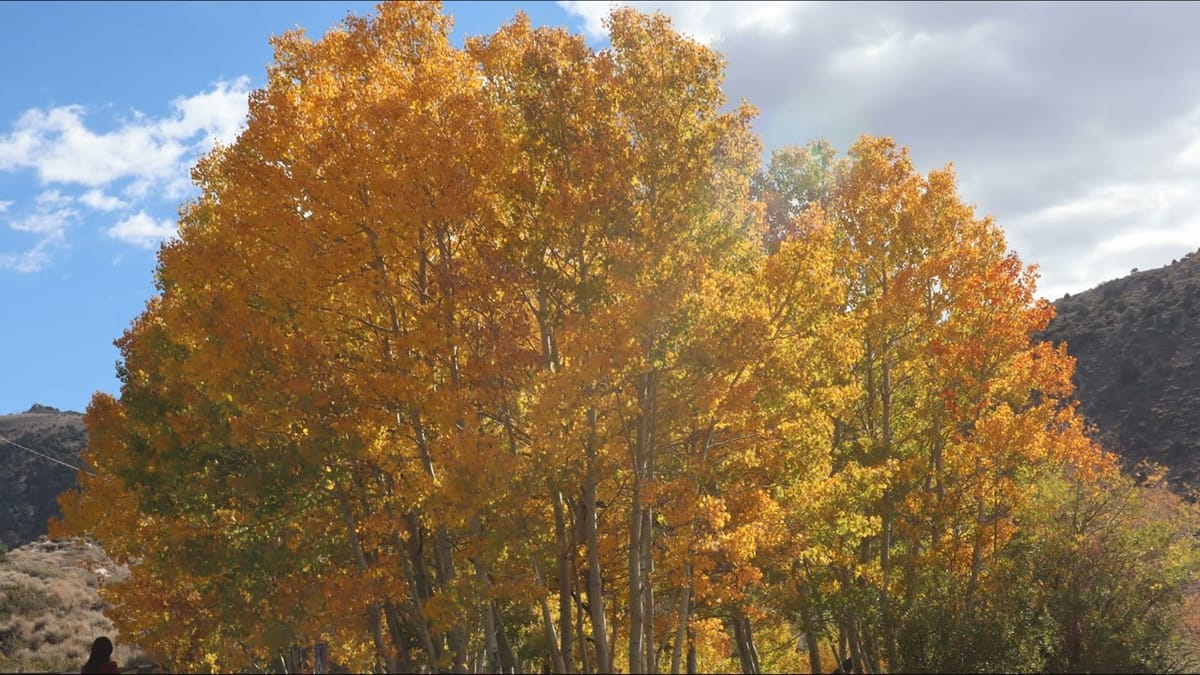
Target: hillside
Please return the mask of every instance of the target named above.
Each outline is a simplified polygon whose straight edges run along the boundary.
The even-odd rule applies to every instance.
[[[100,635],[108,635],[117,641],[116,659],[124,668],[136,667],[141,656],[135,648],[122,643],[110,619],[102,614],[108,608],[97,590],[106,583],[120,580],[128,576],[127,570],[114,564],[99,547],[80,541],[51,542],[44,537],[0,556],[0,672],[23,672],[52,670],[58,672],[77,672],[80,665],[87,659],[92,639]]]
[[[98,593],[101,586],[127,578],[129,570],[114,563],[98,545],[79,540],[51,541],[46,538],[47,520],[59,514],[56,496],[75,485],[77,472],[8,443],[0,443],[0,535],[0,644],[0,672],[76,672],[88,655],[92,639],[105,634],[117,641],[114,657],[126,672],[142,672],[155,667],[135,646],[124,643],[110,619],[103,614],[110,608]],[[0,437],[68,464],[78,465],[78,455],[87,442],[81,414],[35,404],[24,413],[0,416]]]
[[[59,515],[56,495],[76,484],[76,472],[64,466],[7,443],[0,442],[0,497],[0,544],[10,549],[24,545],[47,533],[47,519]],[[86,444],[86,435],[81,414],[35,404],[24,413],[0,416],[0,437],[72,465],[78,465],[78,455]]]
[[[1078,360],[1075,381],[1082,412],[1100,429],[1102,439],[1112,449],[1119,450],[1128,465],[1147,459],[1167,465],[1173,482],[1200,487],[1200,255],[1193,253],[1170,265],[1157,269],[1137,271],[1079,294],[1066,296],[1056,302],[1057,315],[1042,337],[1056,342],[1067,340],[1069,353]]]

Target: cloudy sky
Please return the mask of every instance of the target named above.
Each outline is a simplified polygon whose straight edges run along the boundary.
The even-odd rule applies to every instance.
[[[679,29],[725,53],[728,98],[749,100],[762,112],[756,126],[768,149],[824,137],[845,150],[859,134],[888,135],[907,146],[921,171],[953,162],[964,198],[997,219],[1023,260],[1040,265],[1042,295],[1054,299],[1137,269],[1159,267],[1200,247],[1200,39],[1200,3],[932,3],[632,2],[635,7],[669,13]],[[114,341],[150,298],[156,247],[174,232],[177,206],[192,194],[187,168],[217,140],[232,141],[243,122],[248,92],[263,84],[271,53],[267,37],[300,25],[317,37],[349,12],[367,14],[370,3],[22,3],[0,2],[0,310],[0,413],[22,411],[34,402],[82,411],[94,390],[116,393]],[[609,2],[448,3],[444,9],[456,19],[455,37],[489,33],[522,8],[536,24],[567,26],[602,48]]]

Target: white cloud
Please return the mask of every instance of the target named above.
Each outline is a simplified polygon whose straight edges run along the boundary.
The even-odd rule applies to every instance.
[[[608,38],[603,23],[616,6],[629,6],[644,12],[660,11],[671,16],[675,29],[703,43],[712,45],[720,42],[727,32],[760,32],[780,35],[790,32],[797,9],[803,11],[803,3],[773,1],[740,3],[700,1],[664,3],[660,2],[613,2],[593,0],[561,0],[557,3],[567,12],[584,19],[584,33],[595,41]]]
[[[200,143],[209,148],[216,142],[227,144],[232,143],[245,122],[249,89],[249,77],[241,76],[233,82],[218,81],[212,90],[186,98],[180,97],[171,102],[178,113],[177,117],[159,122],[158,126],[164,136],[172,138],[191,138],[202,131],[205,135]]]
[[[1200,171],[1200,102],[1190,115],[1182,116],[1177,126],[1178,150],[1171,162],[1172,166],[1185,172],[1191,172]]]
[[[27,110],[19,116],[7,134],[0,130],[0,172],[34,171],[45,189],[33,200],[32,211],[6,221],[10,230],[34,237],[33,246],[21,253],[0,253],[0,268],[33,273],[49,264],[53,250],[66,245],[68,230],[81,216],[72,206],[77,201],[95,211],[107,212],[138,208],[139,212],[120,221],[105,232],[114,239],[148,249],[176,232],[170,220],[157,220],[146,212],[155,210],[150,199],[182,200],[190,191],[189,169],[199,156],[218,142],[231,143],[245,125],[251,81],[246,76],[230,81],[218,81],[205,91],[171,101],[172,113],[158,118],[135,111],[113,129],[100,131],[84,106],[72,105]],[[0,201],[0,213],[6,213],[13,202]]]
[[[49,264],[50,258],[48,250],[53,247],[61,245],[62,239],[61,234],[40,238],[32,249],[18,254],[0,254],[0,268],[10,269],[20,273],[30,273],[39,271]]]
[[[162,240],[175,235],[176,227],[172,220],[156,220],[144,211],[139,212],[122,220],[105,232],[108,236],[143,248],[152,249]]]
[[[942,30],[908,29],[894,25],[886,26],[872,38],[867,37],[836,50],[831,54],[829,63],[835,77],[850,79],[864,78],[877,88],[890,82],[903,85],[917,78],[938,78],[963,69],[1003,76],[1019,77],[1006,50],[1017,33],[1006,21],[983,20],[964,29],[950,28]]]
[[[96,187],[130,176],[145,177],[160,176],[170,172],[184,152],[184,147],[174,139],[156,136],[152,127],[132,125],[104,133],[93,132],[84,123],[85,112],[82,106],[63,106],[44,111],[35,109],[25,112],[18,121],[13,135],[22,141],[21,148],[29,148],[25,154],[14,157],[12,168],[30,168],[36,170],[42,183],[79,184]]]
[[[38,141],[36,130],[31,128],[33,111],[27,111],[18,120],[15,125],[15,131],[7,136],[0,136],[0,170],[9,170],[26,165],[30,162]]]
[[[609,16],[612,9],[616,7],[618,3],[589,0],[559,0],[557,4],[569,14],[581,17],[584,21],[583,28],[586,35],[593,39],[607,39],[607,32],[602,22]],[[620,3],[625,6],[631,3]]]
[[[78,220],[79,213],[70,206],[74,199],[56,190],[47,190],[38,194],[34,200],[34,210],[22,217],[8,220],[8,226],[10,230],[34,237],[34,244],[30,249],[18,254],[0,254],[0,268],[10,269],[23,273],[37,272],[50,262],[50,251],[64,245],[68,228]]]
[[[672,17],[675,26],[720,50],[727,60],[725,92],[728,101],[748,100],[762,112],[755,125],[767,150],[824,137],[845,151],[861,133],[892,137],[910,149],[916,167],[923,172],[953,162],[960,181],[960,194],[983,214],[993,214],[1022,260],[1040,265],[1045,296],[1081,291],[1116,275],[1159,266],[1200,246],[1200,193],[1200,85],[1200,44],[1191,28],[1200,23],[1200,5],[1189,3],[1124,4],[1120,3],[749,3],[621,2],[643,11],[659,10]],[[603,22],[614,2],[561,2],[591,39],[605,40]]]
[[[93,189],[86,192],[79,197],[79,201],[95,210],[102,211],[111,211],[128,207],[128,203],[118,198],[105,194],[101,189]]]
[[[0,170],[33,169],[43,184],[74,184],[97,188],[128,180],[148,182],[151,186],[170,185],[187,176],[187,169],[197,156],[211,148],[215,141],[231,142],[244,124],[250,87],[248,78],[241,77],[231,82],[217,81],[211,90],[172,101],[173,115],[157,119],[135,112],[133,118],[112,131],[97,132],[87,125],[87,109],[76,104],[46,109],[31,109],[22,114],[10,134],[0,136]]]
[[[9,225],[12,230],[41,235],[52,235],[61,236],[78,214],[69,208],[48,212],[37,212],[29,215],[24,218],[10,222]]]
[[[72,197],[62,194],[57,188],[40,192],[35,198],[35,203],[39,209],[46,210],[51,210],[65,208],[74,201]]]

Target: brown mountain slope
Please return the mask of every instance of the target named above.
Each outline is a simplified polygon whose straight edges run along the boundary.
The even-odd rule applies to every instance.
[[[103,614],[110,609],[97,590],[102,586],[128,577],[128,570],[113,563],[100,547],[81,541],[50,541],[44,537],[0,556],[0,672],[77,672],[88,656],[91,641],[101,634],[116,639],[118,664],[128,669],[139,656],[135,648],[124,644],[110,620]]]
[[[56,499],[59,493],[76,485],[76,471],[8,443],[0,441],[0,544],[11,549],[28,543],[47,533],[47,519],[60,515]],[[78,455],[86,444],[86,435],[81,414],[73,412],[64,412],[45,406],[35,405],[24,413],[0,416],[0,437],[71,465],[78,465]]]
[[[1167,465],[1172,481],[1200,487],[1200,254],[1193,253],[1170,265],[1153,270],[1137,271],[1079,294],[1066,296],[1055,303],[1057,315],[1042,337],[1056,342],[1067,341],[1069,353],[1077,359],[1076,396],[1086,417],[1099,428],[1103,442],[1121,453],[1128,466],[1145,459]]]

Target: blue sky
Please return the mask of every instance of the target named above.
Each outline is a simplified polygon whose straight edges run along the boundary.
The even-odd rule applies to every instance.
[[[935,3],[628,2],[640,9],[667,12],[679,29],[725,53],[728,98],[749,100],[762,111],[756,126],[768,149],[824,136],[844,150],[860,134],[890,135],[909,148],[922,171],[954,162],[963,196],[997,219],[1023,260],[1041,265],[1041,293],[1052,299],[1130,272],[1165,265],[1200,246],[1200,42],[1192,35],[1200,20],[1200,3]],[[118,392],[113,366],[120,355],[112,345],[150,297],[157,244],[173,232],[177,206],[191,194],[187,167],[216,140],[233,140],[243,120],[247,93],[262,84],[272,53],[266,38],[300,25],[316,38],[349,13],[370,14],[374,4],[341,2],[212,2],[104,3],[0,2],[0,414],[21,411],[36,403],[83,411],[94,391]],[[600,46],[608,2],[447,2],[444,10],[456,19],[455,37],[490,33],[521,8],[538,24],[565,25]]]

